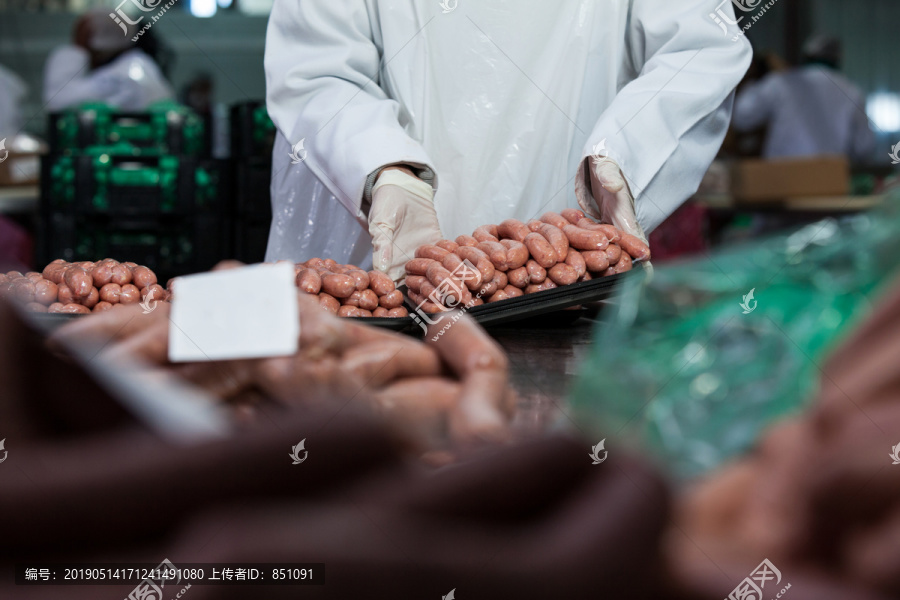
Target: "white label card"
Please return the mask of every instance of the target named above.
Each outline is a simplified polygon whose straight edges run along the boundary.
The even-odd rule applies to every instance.
[[[186,362],[243,359],[293,355],[298,349],[300,330],[294,266],[286,262],[272,265],[258,265],[181,277],[174,282],[174,299],[170,315],[169,338],[169,359],[173,362]]]

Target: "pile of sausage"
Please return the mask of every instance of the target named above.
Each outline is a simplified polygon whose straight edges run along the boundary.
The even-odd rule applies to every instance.
[[[110,310],[116,306],[138,303],[145,299],[149,301],[167,301],[169,297],[168,291],[157,283],[157,277],[151,269],[130,262],[122,263],[108,258],[94,263],[88,261],[71,263],[58,259],[49,264],[42,273],[30,272],[23,274],[14,270],[0,276],[0,297],[9,297],[25,305],[26,310],[33,312],[66,313],[86,313]]]
[[[329,312],[342,317],[376,317],[399,318],[408,316],[408,312],[404,305],[404,297],[401,291],[397,290],[393,281],[385,274],[375,270],[367,272],[354,265],[342,265],[331,259],[312,258],[304,263],[296,263],[296,283],[299,289],[307,294],[318,295],[320,306]]]
[[[650,260],[650,249],[643,241],[610,225],[596,223],[579,210],[567,209],[559,213],[547,212],[538,220],[532,220],[527,223],[511,218],[498,225],[486,225],[475,230],[472,236],[461,235],[454,241],[445,240],[418,248],[415,257],[406,264],[408,295],[419,308],[428,313],[436,313],[459,305],[474,306],[503,300],[631,270],[634,260]],[[476,269],[460,267],[465,260]]]

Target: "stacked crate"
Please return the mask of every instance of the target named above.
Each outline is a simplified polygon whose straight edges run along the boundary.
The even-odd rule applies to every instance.
[[[230,171],[226,162],[209,158],[208,123],[187,108],[166,102],[141,113],[119,113],[104,105],[88,105],[51,116],[50,129],[51,153],[43,158],[41,190],[42,225],[39,231],[38,260],[43,265],[59,257],[68,260],[96,260],[107,257],[148,265],[161,279],[210,269],[217,261],[230,256],[232,211]]]
[[[272,218],[270,194],[270,182],[272,170],[272,151],[275,135],[275,127],[267,112],[264,102],[245,102],[233,106],[230,113],[232,154],[235,177],[235,218],[233,222],[234,258],[249,263],[260,262],[264,260]]]

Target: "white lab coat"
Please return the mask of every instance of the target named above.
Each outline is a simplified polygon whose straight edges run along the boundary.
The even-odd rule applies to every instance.
[[[875,148],[875,138],[870,128],[865,110],[865,99],[861,91],[840,73],[823,66],[808,66],[790,71],[773,73],[743,89],[736,100],[733,122],[736,129],[742,131],[753,130],[765,124],[769,125],[763,154],[767,158],[797,157],[827,154],[844,154],[855,162],[870,157]]]
[[[90,71],[88,52],[77,46],[64,46],[54,50],[48,58],[44,72],[44,102],[47,110],[53,112],[80,105],[86,102],[102,102],[123,111],[142,111],[152,103],[175,97],[172,90],[156,63],[143,51],[136,49],[126,51],[107,64]]]
[[[718,150],[729,122],[735,88],[749,65],[752,51],[744,37],[734,43],[709,16],[717,3],[710,0],[478,0],[276,0],[268,25],[265,61],[268,109],[281,135],[274,151],[272,187],[273,220],[266,259],[302,260],[315,255],[359,262],[371,244],[360,207],[368,174],[385,165],[405,162],[435,171],[436,209],[443,234],[451,239],[481,225],[515,217],[526,221],[547,211],[576,206],[574,178],[579,165],[600,142],[623,169],[636,198],[638,219],[650,232],[694,192]],[[304,140],[305,161],[292,166],[288,147]]]
[[[23,125],[21,110],[21,103],[27,92],[27,87],[20,77],[10,70],[0,65],[0,140],[11,138],[18,134]],[[0,149],[0,154],[5,156],[5,152]],[[6,149],[10,148],[7,143]]]

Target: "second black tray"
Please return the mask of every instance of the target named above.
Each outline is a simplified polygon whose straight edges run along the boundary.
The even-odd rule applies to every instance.
[[[559,311],[582,304],[604,300],[613,296],[626,278],[644,275],[644,264],[636,263],[632,271],[573,284],[471,308],[466,312],[482,325],[489,326],[521,320]],[[415,304],[407,297],[406,301],[411,314],[415,308]],[[441,314],[426,316],[434,322],[441,318]],[[392,320],[396,321],[413,321],[414,317]]]

